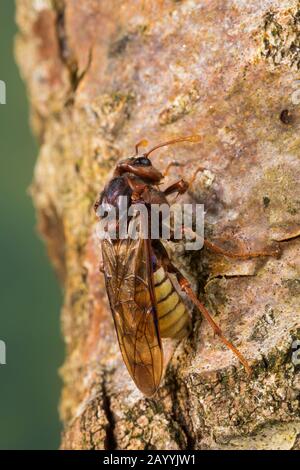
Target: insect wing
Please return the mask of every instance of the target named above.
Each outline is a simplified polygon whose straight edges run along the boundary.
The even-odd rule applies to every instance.
[[[150,241],[139,238],[135,240],[131,238],[113,241],[108,238],[102,241],[102,251],[106,286],[122,356],[130,374],[137,386],[145,395],[150,396],[154,394],[158,387],[161,379],[163,367],[163,356],[159,330],[151,264],[151,248]]]

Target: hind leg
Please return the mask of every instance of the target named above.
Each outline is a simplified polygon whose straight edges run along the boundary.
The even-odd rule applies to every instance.
[[[214,333],[218,336],[222,343],[234,353],[239,360],[244,366],[248,374],[250,375],[252,371],[250,366],[248,362],[241,352],[225,337],[221,329],[218,325],[213,319],[211,315],[204,305],[201,303],[195,294],[189,282],[182,274],[172,263],[169,258],[166,251],[165,252],[161,251],[161,257],[164,268],[167,272],[175,274],[178,281],[180,287],[183,292],[185,292],[190,299],[197,308],[213,329]]]

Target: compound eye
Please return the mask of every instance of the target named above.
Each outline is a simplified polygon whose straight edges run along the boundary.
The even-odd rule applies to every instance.
[[[146,157],[139,157],[135,159],[134,164],[136,166],[150,166],[152,165],[150,160]]]

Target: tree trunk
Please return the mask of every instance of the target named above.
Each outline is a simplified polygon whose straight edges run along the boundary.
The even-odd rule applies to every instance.
[[[32,186],[32,193],[38,216],[39,228],[46,241],[50,257],[64,286],[65,296],[62,319],[66,348],[66,359],[61,371],[64,382],[60,411],[64,427],[62,449],[299,449],[300,422],[299,411],[300,378],[296,347],[300,338],[300,170],[299,166],[300,94],[300,2],[289,0],[217,1],[175,0],[84,0],[17,0],[17,20],[20,30],[16,43],[16,55],[29,92],[33,128],[40,141],[40,151]],[[193,331],[186,340],[165,342],[166,370],[162,384],[155,398],[145,399],[132,382],[121,359],[99,264],[99,244],[95,235],[96,219],[92,205],[109,178],[117,161],[132,154],[136,142],[146,137],[151,144],[187,134],[200,134],[203,141],[160,150],[152,160],[162,171],[172,159],[186,164],[168,173],[167,184],[181,177],[189,178],[199,163],[207,168],[197,176],[188,197],[206,206],[206,237],[225,248],[255,250],[278,243],[282,252],[280,257],[237,261],[203,250],[193,253],[172,251],[172,259],[186,274],[228,338],[234,342],[253,366],[254,374],[250,379],[230,351],[226,350],[197,311],[193,311]]]

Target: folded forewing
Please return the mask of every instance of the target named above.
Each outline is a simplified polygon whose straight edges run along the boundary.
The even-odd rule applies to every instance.
[[[159,330],[151,264],[151,249],[150,240],[136,239],[113,240],[107,239],[102,241],[102,250],[104,270],[107,291],[113,316],[122,355],[129,372],[137,386],[145,395],[150,396],[154,394],[158,387],[161,379],[163,366],[163,357]]]

